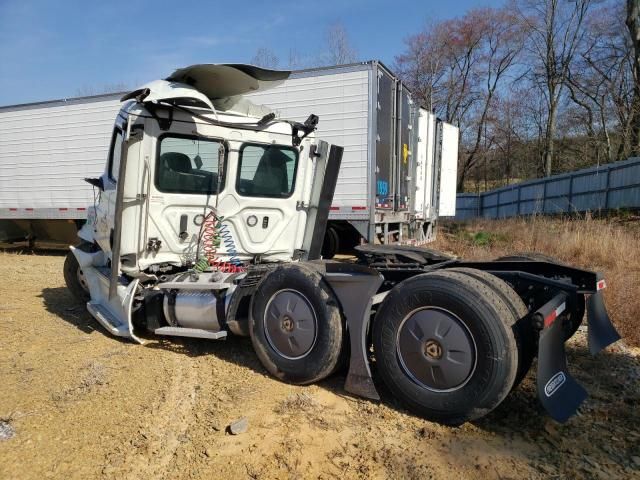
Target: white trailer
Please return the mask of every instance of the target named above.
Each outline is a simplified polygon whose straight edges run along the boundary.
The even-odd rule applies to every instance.
[[[246,96],[254,103],[265,105],[284,118],[303,122],[310,109],[320,117],[317,136],[328,142],[345,146],[344,158],[329,216],[324,253],[329,258],[337,251],[350,249],[362,241],[388,243],[424,243],[434,238],[436,222],[439,214],[452,215],[455,211],[455,179],[457,163],[457,128],[436,119],[434,115],[418,108],[407,88],[380,62],[372,61],[351,65],[296,71],[282,85]],[[0,241],[47,239],[71,242],[86,215],[86,206],[94,201],[94,193],[82,178],[99,176],[108,151],[114,117],[119,110],[121,93],[13,106],[0,107]]]

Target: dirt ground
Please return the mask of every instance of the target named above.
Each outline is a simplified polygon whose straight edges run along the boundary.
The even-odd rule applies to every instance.
[[[353,398],[343,391],[344,376],[338,375],[312,387],[293,387],[269,377],[258,362],[248,339],[232,338],[225,341],[151,339],[144,347],[109,336],[66,291],[62,275],[63,254],[50,251],[20,254],[16,249],[0,252],[0,479],[87,478],[172,479],[183,478],[324,478],[500,478],[640,478],[640,349],[617,344],[596,358],[589,357],[583,330],[573,338],[568,350],[573,373],[591,394],[578,415],[562,426],[548,419],[536,399],[532,375],[488,418],[457,428],[443,427],[408,414],[384,392],[380,403]],[[226,431],[229,423],[247,416],[248,432],[233,436]]]

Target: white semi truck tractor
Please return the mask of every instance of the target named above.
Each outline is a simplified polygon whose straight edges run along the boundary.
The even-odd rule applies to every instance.
[[[577,329],[588,310],[589,348],[594,354],[619,338],[605,311],[601,290],[606,285],[600,275],[534,256],[507,257],[490,262],[467,262],[414,246],[362,244],[355,258],[343,261],[321,260],[321,250],[343,149],[313,137],[319,119],[310,111],[306,122],[288,121],[243,97],[281,83],[289,74],[245,65],[207,65],[189,66],[124,96],[122,108],[115,121],[109,155],[102,177],[85,179],[98,191],[95,204],[88,207],[88,219],[65,262],[64,273],[70,292],[86,303],[89,312],[109,333],[142,343],[141,334],[223,339],[229,334],[248,335],[263,366],[274,376],[289,383],[306,384],[321,380],[344,366],[347,370],[345,389],[356,395],[378,400],[378,381],[414,413],[439,422],[457,424],[478,418],[495,409],[528,372],[534,357],[538,356],[537,386],[542,404],[556,420],[566,421],[587,395],[567,370],[564,343]]]

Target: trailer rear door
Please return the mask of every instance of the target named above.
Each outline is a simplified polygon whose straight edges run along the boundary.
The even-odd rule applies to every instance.
[[[431,204],[434,168],[435,115],[424,109],[419,109],[418,118],[416,149],[414,156],[416,165],[415,174],[414,212],[418,219],[423,219],[430,218],[431,212]]]
[[[455,216],[456,208],[457,170],[458,151],[459,129],[451,124],[442,122],[441,153],[439,207],[439,216]]]
[[[395,111],[396,80],[385,70],[379,68],[377,78],[378,82],[377,95],[377,112],[376,173],[376,209],[394,209],[394,192],[395,124]]]
[[[412,127],[413,123],[412,114],[412,102],[409,90],[403,85],[399,84],[397,91],[397,137],[396,156],[397,160],[396,171],[396,197],[395,210],[400,211],[409,209],[412,157],[412,142],[413,136]]]

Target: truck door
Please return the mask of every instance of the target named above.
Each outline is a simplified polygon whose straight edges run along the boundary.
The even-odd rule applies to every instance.
[[[104,189],[100,194],[100,202],[97,202],[95,216],[95,240],[103,251],[110,253],[113,245],[114,220],[116,196],[117,182],[119,175],[123,146],[125,124],[121,117],[118,116],[112,134],[106,169],[102,176],[102,181]]]

